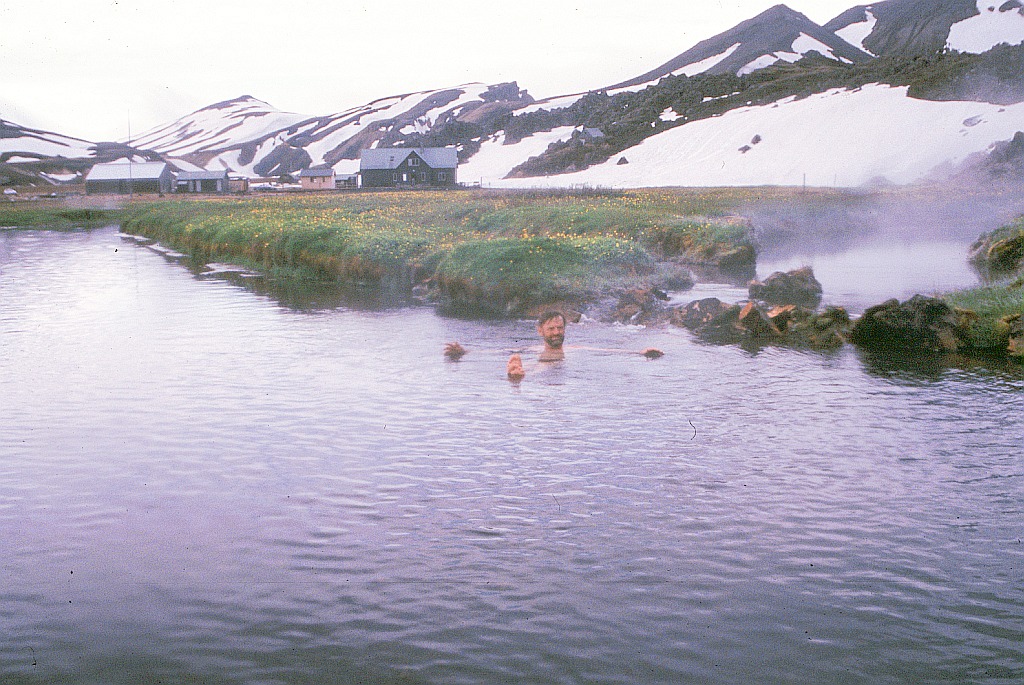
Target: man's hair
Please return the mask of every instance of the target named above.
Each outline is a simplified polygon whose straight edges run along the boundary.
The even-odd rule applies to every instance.
[[[566,323],[566,319],[563,313],[559,311],[549,310],[541,314],[538,319],[537,326],[543,326],[547,322],[555,318],[561,318],[564,325]]]

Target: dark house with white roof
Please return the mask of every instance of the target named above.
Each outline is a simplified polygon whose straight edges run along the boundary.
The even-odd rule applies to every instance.
[[[454,187],[457,182],[458,155],[456,148],[389,148],[361,150],[360,172],[363,188],[384,187]]]
[[[88,194],[169,193],[173,191],[175,174],[165,162],[115,162],[95,164],[85,177],[85,189]]]
[[[176,191],[180,193],[229,193],[228,173],[226,169],[219,171],[183,171],[178,173],[176,177]]]

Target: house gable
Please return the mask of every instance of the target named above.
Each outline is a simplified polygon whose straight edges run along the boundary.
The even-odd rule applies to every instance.
[[[361,150],[360,171],[364,187],[425,186],[455,186],[458,161],[458,152],[453,148],[387,148]]]

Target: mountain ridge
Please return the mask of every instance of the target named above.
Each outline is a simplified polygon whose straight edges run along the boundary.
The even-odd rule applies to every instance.
[[[718,35],[703,41],[664,64],[635,78],[610,86],[609,90],[634,86],[656,80],[697,66],[697,70],[687,72],[686,75],[735,73],[739,74],[764,59],[774,62],[791,56],[801,56],[808,51],[800,52],[793,48],[802,35],[812,39],[807,47],[813,49],[823,46],[826,52],[835,53],[839,59],[853,62],[869,60],[871,56],[813,22],[804,15],[780,3]]]
[[[330,166],[340,173],[357,172],[359,150],[376,147],[455,146],[470,179],[495,183],[506,177],[568,177],[619,156],[628,163],[630,149],[676,128],[747,107],[772,107],[787,98],[803,97],[841,87],[855,91],[870,82],[910,87],[905,96],[943,100],[976,98],[1012,104],[1024,98],[1024,50],[1005,46],[985,50],[981,57],[949,50],[952,35],[970,35],[977,44],[979,32],[996,22],[1018,43],[1024,42],[1024,8],[1019,0],[1009,0],[983,15],[975,0],[887,0],[851,7],[823,26],[780,4],[696,45],[655,69],[609,87],[537,101],[515,82],[492,84],[475,83],[385,97],[332,114],[314,115],[286,112],[249,95],[223,100],[147,131],[129,141],[89,144],[75,149],[79,159],[102,161],[119,154],[182,160],[199,168],[222,169],[252,177],[288,175],[312,166]],[[0,163],[13,159],[45,164],[45,156],[25,157],[12,141],[33,142],[23,129],[8,125],[9,136],[0,138]],[[600,128],[599,138],[585,133]],[[2,176],[17,163],[6,163]]]

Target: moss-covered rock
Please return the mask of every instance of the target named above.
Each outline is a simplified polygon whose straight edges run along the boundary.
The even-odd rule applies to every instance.
[[[814,308],[820,303],[823,291],[820,283],[815,277],[811,267],[803,267],[789,272],[774,272],[763,281],[751,281],[748,285],[748,291],[751,298],[771,304],[794,304]]]
[[[996,278],[1020,272],[1024,267],[1024,216],[990,233],[983,234],[971,246],[969,258],[972,264],[985,275]]]
[[[875,306],[868,308],[852,327],[850,339],[852,343],[867,349],[942,352],[952,352],[967,346],[964,331],[954,309],[941,299],[923,296],[919,294],[902,303],[894,298]]]

